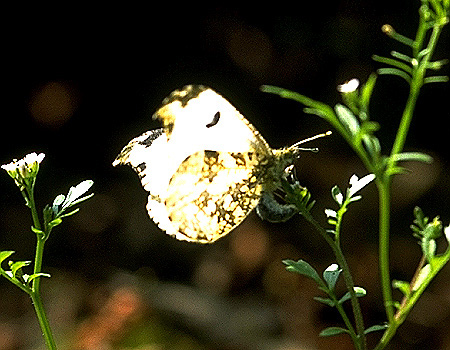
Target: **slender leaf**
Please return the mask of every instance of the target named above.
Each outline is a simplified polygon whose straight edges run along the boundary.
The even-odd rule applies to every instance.
[[[424,80],[424,84],[433,83],[445,83],[449,81],[449,77],[447,76],[429,76],[431,77],[426,77]]]
[[[354,292],[355,290],[356,297],[362,297],[366,295],[368,293],[361,287],[354,287]],[[350,292],[346,292],[346,294],[337,302],[340,304],[341,304],[346,301],[351,299],[351,296]]]
[[[62,218],[70,216],[76,213],[81,209],[78,208],[74,209],[74,210],[64,214],[60,215],[59,214],[59,218]]]
[[[411,64],[413,58],[409,56],[396,51],[391,51],[391,55],[396,58],[401,60],[409,64]]]
[[[37,273],[30,275],[24,275],[24,278],[28,286],[34,279],[35,279],[39,277],[51,277],[51,275],[47,273],[39,272],[41,273]]]
[[[411,77],[407,73],[402,70],[394,68],[381,68],[377,70],[377,73],[381,75],[394,75],[398,76],[402,78],[409,84],[411,83]]]
[[[331,307],[333,307],[335,306],[335,302],[329,298],[317,297],[313,297],[313,299],[317,301],[327,305]]]
[[[360,105],[363,107],[364,111],[368,111],[370,99],[376,82],[377,76],[376,74],[372,73],[369,77],[365,84],[361,87],[360,94]]]
[[[328,327],[320,332],[319,336],[324,337],[334,336],[337,335],[345,333],[349,333],[350,332],[346,329],[339,327]]]
[[[92,193],[88,195],[80,198],[76,200],[75,200],[69,205],[72,206],[73,206],[82,202],[90,198],[95,194],[93,193]]]
[[[367,328],[364,332],[364,334],[367,334],[373,332],[379,331],[383,331],[388,328],[388,324],[384,324],[382,325],[375,325]]]
[[[434,159],[432,157],[426,154],[419,152],[402,152],[404,153],[399,153],[392,156],[393,161],[418,161],[427,163],[431,163]]]
[[[371,56],[375,61],[379,62],[384,63],[393,67],[395,67],[409,75],[411,75],[413,71],[412,70],[411,66],[395,59],[376,55]]]

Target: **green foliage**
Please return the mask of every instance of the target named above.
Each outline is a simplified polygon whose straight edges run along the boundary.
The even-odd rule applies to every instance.
[[[93,181],[89,180],[85,180],[76,186],[69,189],[67,196],[61,194],[56,197],[51,206],[50,205],[46,205],[43,210],[44,226],[46,233],[42,232],[35,232],[38,234],[42,234],[45,240],[47,238],[53,228],[61,223],[63,218],[70,216],[78,212],[79,208],[77,208],[71,211],[67,212],[68,209],[92,197],[93,193],[82,197],[90,188],[93,184]]]
[[[43,210],[43,225],[41,225],[38,215],[34,198],[34,188],[40,164],[44,158],[44,154],[31,153],[19,161],[15,160],[8,164],[1,166],[14,180],[25,200],[26,205],[30,208],[33,221],[31,230],[36,236],[36,253],[33,266],[33,272],[30,274],[25,273],[24,269],[32,265],[32,261],[8,261],[9,270],[3,269],[2,263],[12,255],[15,251],[0,251],[0,275],[28,294],[31,298],[37,315],[47,348],[52,350],[56,349],[51,330],[41,299],[40,292],[40,283],[41,277],[50,277],[50,275],[41,271],[44,249],[44,245],[54,227],[62,223],[62,219],[68,216],[75,214],[78,210],[66,211],[70,208],[90,198],[93,194],[83,196],[90,188],[94,183],[90,180],[86,180],[74,187],[70,187],[67,197],[61,194],[56,197],[51,206],[47,204]]]
[[[360,179],[352,177],[349,188],[345,192],[335,185],[331,190],[332,199],[338,204],[338,209],[324,209],[332,229],[324,229],[314,218],[304,204],[300,211],[309,222],[313,225],[331,247],[341,270],[331,269],[322,278],[310,265],[300,259],[297,263],[286,259],[287,269],[313,279],[328,296],[313,298],[331,307],[336,307],[341,315],[346,327],[329,327],[321,332],[320,336],[331,336],[345,333],[350,335],[357,349],[362,350],[367,349],[365,334],[376,331],[385,331],[375,350],[385,348],[425,289],[437,273],[450,260],[450,246],[441,254],[436,253],[437,240],[444,234],[446,239],[450,243],[450,226],[444,228],[438,216],[430,221],[418,207],[414,211],[414,223],[411,227],[414,235],[419,241],[423,256],[411,281],[391,281],[389,261],[390,253],[390,190],[393,176],[405,173],[407,170],[400,163],[407,161],[417,161],[429,163],[433,160],[429,155],[417,152],[404,152],[403,150],[421,87],[425,84],[447,82],[449,78],[435,73],[448,63],[448,59],[433,61],[432,56],[443,28],[449,21],[449,0],[422,0],[419,12],[420,20],[415,38],[411,39],[398,33],[389,25],[384,25],[381,30],[391,38],[405,45],[410,52],[402,52],[392,51],[389,57],[374,55],[373,60],[383,65],[360,86],[358,80],[354,79],[337,87],[344,103],[338,103],[333,107],[298,93],[281,88],[267,85],[261,87],[262,91],[276,94],[281,97],[294,100],[305,105],[305,112],[319,116],[331,124],[343,137],[359,157],[370,174]],[[374,179],[376,184],[379,196],[379,253],[381,284],[387,320],[386,324],[372,326],[364,330],[363,320],[358,298],[365,295],[365,290],[355,286],[348,266],[340,248],[340,239],[343,217],[350,203],[362,198],[356,193]],[[400,123],[391,150],[381,150],[381,144],[376,134],[381,126],[369,116],[369,105],[378,77],[383,75],[389,75],[402,78],[409,86],[409,96],[400,119]],[[347,292],[339,300],[334,293],[334,287],[340,275],[344,276]],[[354,327],[340,305],[347,300],[351,301],[355,323]],[[392,288],[398,288],[405,296],[401,302],[393,300]],[[306,200],[310,202],[310,194]],[[298,202],[307,197],[303,196]]]

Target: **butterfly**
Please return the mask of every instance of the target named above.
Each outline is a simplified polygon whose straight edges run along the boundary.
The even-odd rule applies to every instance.
[[[130,141],[115,159],[113,165],[128,164],[137,172],[143,187],[149,194],[146,208],[149,215],[162,230],[180,240],[203,243],[211,243],[224,236],[240,224],[255,207],[258,215],[264,219],[275,222],[285,221],[299,211],[293,204],[281,204],[274,198],[274,192],[281,187],[281,178],[285,177],[299,152],[298,144],[282,149],[272,149],[257,130],[224,98],[210,88],[200,85],[189,85],[173,92],[163,100],[162,105],[152,117],[162,122],[162,128],[148,131]]]

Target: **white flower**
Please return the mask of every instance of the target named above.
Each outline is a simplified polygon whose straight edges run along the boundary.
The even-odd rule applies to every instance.
[[[354,78],[355,79],[352,79],[343,84],[337,86],[337,88],[338,92],[345,93],[351,93],[355,91],[356,91],[359,86],[359,82],[360,83],[358,79]]]
[[[37,154],[34,152],[28,154],[23,158],[19,160],[14,159],[13,161],[8,164],[1,165],[1,168],[8,172],[8,173],[16,182],[19,186],[23,184],[24,179],[35,177],[39,169],[39,165],[45,157],[44,153]]]
[[[348,197],[351,197],[368,184],[375,179],[375,175],[373,174],[369,174],[360,179],[355,175],[351,175],[353,176],[349,179],[350,187],[348,190]]]

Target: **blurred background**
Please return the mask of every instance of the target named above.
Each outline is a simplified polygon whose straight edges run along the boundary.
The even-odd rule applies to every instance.
[[[41,207],[84,179],[93,179],[95,196],[81,205],[81,210],[54,230],[46,246],[43,269],[53,276],[43,281],[44,302],[60,349],[136,349],[269,350],[350,349],[348,337],[317,338],[324,327],[342,325],[335,311],[311,299],[320,293],[313,282],[285,271],[281,259],[305,259],[320,271],[335,261],[328,246],[300,216],[280,225],[263,222],[253,213],[229,235],[212,245],[191,244],[168,237],[155,226],[145,211],[146,193],[129,167],[112,168],[111,163],[124,145],[132,138],[159,125],[150,118],[167,94],[187,84],[206,84],[221,93],[253,123],[274,149],[330,129],[320,117],[304,114],[302,105],[260,92],[262,83],[288,88],[333,105],[341,101],[335,86],[355,77],[363,81],[379,66],[371,60],[371,54],[388,55],[392,49],[409,54],[409,50],[381,33],[380,27],[387,22],[403,35],[415,36],[420,1],[370,1],[342,0],[293,6],[272,4],[255,7],[161,3],[139,6],[124,3],[84,4],[72,1],[50,5],[37,4],[4,8],[2,25],[3,90],[1,108],[0,162],[4,164],[33,151],[46,153],[37,181],[36,196]],[[392,223],[392,278],[410,280],[422,254],[410,231],[415,204],[421,206],[427,216],[440,215],[445,225],[450,222],[449,197],[448,99],[450,91],[448,84],[434,84],[423,87],[405,150],[426,152],[434,156],[434,164],[406,163],[411,172],[394,180]],[[378,278],[377,239],[377,196],[374,184],[363,190],[363,200],[352,205],[344,220],[343,245],[357,285],[363,286],[369,293],[361,301],[367,327],[385,321]],[[323,208],[334,208],[329,189],[336,184],[345,189],[352,174],[366,175],[364,167],[337,133],[313,143],[321,149],[318,154],[303,153],[296,165],[300,183],[308,187],[317,201],[313,214],[326,226]],[[450,270],[448,266],[437,276],[392,342],[391,349],[450,349]],[[44,349],[31,301],[15,287],[0,278],[0,350]],[[33,260],[35,241],[30,229],[31,218],[15,185],[4,171],[0,181],[0,250],[15,250],[14,260]],[[390,149],[409,90],[400,78],[383,76],[377,82],[371,105],[371,117],[382,125],[378,134],[384,150]],[[449,58],[449,28],[444,30],[434,58]],[[375,344],[380,334],[369,335],[369,343]]]

